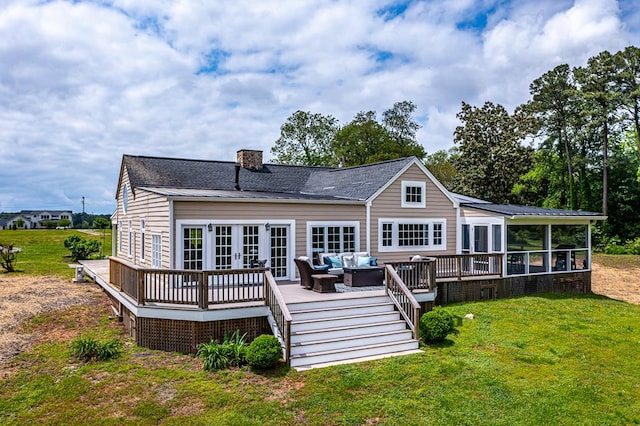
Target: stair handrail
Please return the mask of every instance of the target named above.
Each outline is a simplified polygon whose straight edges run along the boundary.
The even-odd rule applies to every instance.
[[[420,312],[420,305],[411,292],[402,280],[392,265],[385,265],[385,290],[387,294],[398,309],[401,315],[413,333],[413,338],[419,340],[419,329],[418,325]]]
[[[282,295],[272,274],[269,270],[265,270],[264,275],[264,283],[265,305],[268,306],[272,314],[276,325],[284,342],[285,358],[287,365],[290,365],[291,350],[291,327],[292,317]]]

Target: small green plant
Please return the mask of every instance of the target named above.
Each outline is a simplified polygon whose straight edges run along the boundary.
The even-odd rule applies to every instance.
[[[74,357],[82,362],[99,361],[107,361],[118,357],[122,351],[121,343],[116,339],[112,339],[105,342],[101,342],[92,337],[84,336],[76,339],[71,342],[71,352]]]
[[[97,253],[100,249],[100,243],[96,240],[87,240],[78,235],[71,235],[64,240],[64,245],[71,253],[71,257],[73,262],[83,259],[87,259],[93,254]]]
[[[445,340],[448,334],[454,331],[454,321],[452,315],[442,307],[435,307],[433,310],[422,315],[419,325],[420,335],[425,342],[441,342]]]
[[[278,363],[282,355],[282,347],[278,339],[272,335],[263,334],[253,340],[247,349],[246,358],[248,363],[253,367],[260,370],[264,370],[274,368]]]
[[[225,335],[222,344],[212,339],[210,342],[199,345],[196,356],[204,359],[203,364],[204,369],[210,371],[214,371],[235,366],[241,366],[247,363],[245,355],[247,348],[245,342],[245,338],[246,334],[241,335],[238,329],[230,336]]]
[[[17,254],[21,251],[19,248],[15,248],[12,244],[0,244],[0,266],[8,272],[15,272],[15,265],[17,261]]]

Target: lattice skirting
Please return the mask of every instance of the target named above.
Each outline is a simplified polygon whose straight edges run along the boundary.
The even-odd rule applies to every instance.
[[[223,341],[226,332],[229,336],[237,330],[242,334],[246,333],[246,343],[250,342],[261,334],[272,334],[271,330],[266,317],[257,317],[237,319],[204,322],[150,318],[137,318],[125,309],[123,322],[125,326],[135,340],[138,346],[171,352],[190,353],[195,353],[199,344],[214,340]]]

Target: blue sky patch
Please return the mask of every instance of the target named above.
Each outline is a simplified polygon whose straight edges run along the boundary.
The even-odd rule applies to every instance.
[[[202,55],[202,64],[196,73],[196,75],[207,74],[214,74],[221,75],[226,73],[221,69],[221,66],[226,59],[232,55],[230,53],[220,49],[214,49]]]
[[[377,15],[381,17],[386,21],[389,21],[403,14],[408,8],[412,1],[397,1],[387,5],[377,10]]]

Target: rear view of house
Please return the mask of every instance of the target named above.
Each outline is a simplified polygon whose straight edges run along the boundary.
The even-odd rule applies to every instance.
[[[605,219],[596,213],[497,205],[448,192],[416,157],[346,168],[306,167],[263,163],[262,151],[239,150],[235,161],[210,161],[123,155],[116,193],[117,207],[113,216],[114,240],[108,289],[119,312],[141,345],[192,352],[196,344],[238,327],[252,334],[271,331],[282,336],[287,307],[274,308],[268,295],[299,279],[294,259],[302,256],[319,265],[329,253],[364,253],[386,269],[385,287],[411,328],[417,314],[401,312],[418,300],[426,310],[436,301],[441,303],[553,290],[590,291],[590,229],[592,221]],[[398,283],[399,290],[408,294],[393,296],[389,281],[402,280],[415,265],[405,264],[417,255],[425,259],[434,275],[421,290],[418,283]],[[183,333],[191,333],[185,344],[162,345],[161,340],[176,339]],[[172,288],[174,297],[168,292],[157,295],[160,287]],[[256,293],[245,293],[249,280]],[[185,289],[198,287],[184,300]],[[167,320],[175,330],[167,333]],[[187,331],[198,327],[197,335]]]

